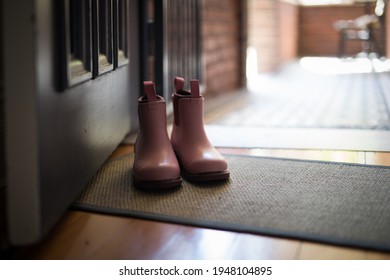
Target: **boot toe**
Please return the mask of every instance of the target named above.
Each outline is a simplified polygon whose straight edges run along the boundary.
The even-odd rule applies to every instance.
[[[227,169],[227,164],[226,160],[218,158],[204,158],[196,160],[195,160],[188,166],[187,171],[188,172],[194,174],[205,173],[226,171]]]
[[[134,176],[137,180],[148,181],[161,181],[179,178],[180,176],[180,170],[178,165],[174,164],[168,164],[164,163],[159,165],[151,166],[144,166],[135,170],[134,171]]]

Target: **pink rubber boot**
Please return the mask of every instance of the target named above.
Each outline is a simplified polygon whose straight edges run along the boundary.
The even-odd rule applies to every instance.
[[[173,95],[174,119],[171,141],[173,148],[180,163],[181,167],[182,176],[191,181],[206,181],[225,180],[229,178],[230,174],[227,168],[227,163],[223,156],[215,149],[208,139],[204,129],[203,118],[203,110],[204,98],[200,95],[199,86],[198,80],[190,80],[191,88],[190,92],[184,90],[184,78],[176,77],[174,82],[175,92]]]
[[[171,188],[180,186],[182,182],[180,175],[180,168],[167,133],[166,112],[166,104],[164,99],[160,96],[156,95],[155,87],[152,82],[144,82],[144,95],[138,99],[138,110],[140,129],[134,148],[135,155],[133,169],[133,179],[135,187],[146,190],[155,190]]]

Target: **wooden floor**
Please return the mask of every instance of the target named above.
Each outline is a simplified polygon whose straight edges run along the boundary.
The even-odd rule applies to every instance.
[[[390,253],[357,249],[289,239],[209,229],[124,217],[97,214],[78,211],[68,211],[51,233],[45,240],[36,246],[15,250],[11,257],[17,259],[266,259],[270,260],[295,259],[319,259],[323,260],[334,259],[364,260],[369,259],[390,259]],[[348,151],[328,150],[266,149],[218,148],[222,153],[290,158],[367,164],[384,165],[390,166],[390,152]],[[232,96],[228,102],[222,103],[220,99],[211,106],[213,102],[207,102],[211,110],[206,109],[205,122],[209,123],[247,103],[242,94],[239,99]],[[121,146],[110,156],[113,158],[133,152],[132,138],[126,144]],[[207,115],[207,111],[214,112]]]
[[[266,259],[270,260],[295,259],[337,259],[361,260],[372,259],[390,259],[390,253],[385,253],[316,243],[289,239],[225,231],[179,225],[132,218],[104,215],[78,211],[68,211],[49,236],[41,243],[33,247],[16,250],[11,257],[15,259],[158,259]],[[390,165],[390,153],[306,150],[250,149],[226,149],[218,149],[224,153],[231,153],[258,156],[286,157],[290,158],[384,165]],[[132,152],[133,145],[122,145],[113,153],[112,158]]]

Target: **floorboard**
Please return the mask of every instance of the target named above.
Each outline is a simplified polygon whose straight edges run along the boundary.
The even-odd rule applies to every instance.
[[[316,243],[304,242],[302,245],[298,259],[303,260],[361,260],[365,259],[365,250],[347,248],[335,246],[320,244]]]
[[[299,251],[301,245],[300,241],[265,236],[261,236],[249,234],[238,234],[232,245],[230,250],[225,257],[227,259],[238,259],[243,260],[247,259],[266,260],[288,260],[295,259]]]

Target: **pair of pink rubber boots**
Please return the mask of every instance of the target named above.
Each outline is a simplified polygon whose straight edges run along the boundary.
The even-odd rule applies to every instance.
[[[227,163],[223,156],[217,151],[209,141],[204,129],[203,118],[203,109],[204,99],[200,94],[198,80],[190,80],[191,91],[184,91],[185,83],[184,78],[176,77],[174,82],[175,90],[173,96],[174,118],[171,139],[168,137],[166,117],[166,104],[164,98],[156,94],[155,85],[151,82],[144,82],[144,95],[138,99],[138,111],[140,128],[134,149],[135,155],[133,169],[133,179],[135,187],[146,190],[156,190],[179,187],[182,183],[181,175],[189,181],[212,181],[228,179],[230,174],[227,168]]]

